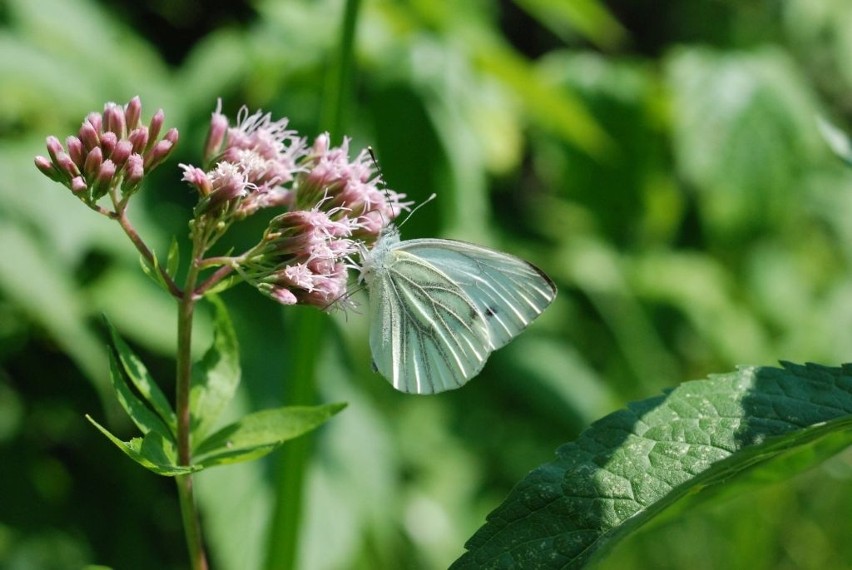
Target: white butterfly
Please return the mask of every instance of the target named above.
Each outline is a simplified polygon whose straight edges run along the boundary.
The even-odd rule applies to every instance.
[[[390,226],[380,237],[372,249],[362,254],[361,277],[367,284],[370,300],[370,343],[374,366],[397,390],[421,394],[432,394],[460,387],[480,372],[490,353],[508,343],[542,312],[555,299],[556,287],[550,278],[532,264],[514,256],[465,242],[440,239],[419,239],[400,241],[398,228]]]

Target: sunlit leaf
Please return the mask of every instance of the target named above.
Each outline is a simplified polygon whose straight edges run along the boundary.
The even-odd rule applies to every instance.
[[[129,457],[144,467],[160,475],[171,476],[191,473],[200,469],[195,466],[189,467],[177,465],[177,456],[176,449],[173,443],[163,438],[159,433],[151,431],[142,438],[134,438],[127,442],[122,441],[97,422],[91,416],[86,415],[87,419],[105,436]]]
[[[452,568],[578,568],[668,508],[683,508],[683,501],[701,501],[713,494],[700,492],[722,483],[727,490],[758,466],[776,480],[793,475],[852,444],[852,367],[834,368],[785,364],[784,368],[750,367],[701,381],[687,382],[663,396],[638,402],[593,424],[575,441],[557,450],[558,459],[533,471],[512,492],[505,502],[488,516],[488,522],[466,544],[468,551]]]
[[[202,467],[252,460],[267,454],[283,443],[315,429],[346,406],[343,402],[312,407],[287,407],[265,410],[247,415],[240,420],[214,433],[200,444],[195,451],[195,464]]]
[[[193,438],[200,440],[206,435],[224,408],[232,399],[240,380],[240,368],[237,338],[224,303],[216,296],[207,297],[214,307],[215,315],[215,326],[213,343],[199,363],[193,367],[193,375],[190,396],[190,406]]]

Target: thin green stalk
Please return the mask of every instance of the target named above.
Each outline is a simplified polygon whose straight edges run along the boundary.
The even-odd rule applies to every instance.
[[[202,249],[201,239],[194,239],[192,262],[189,268],[183,293],[178,302],[178,338],[176,384],[177,441],[178,451],[178,460],[180,465],[191,465],[191,442],[190,433],[191,427],[190,396],[192,367],[191,352],[191,344],[194,310],[197,297],[194,289],[200,273],[196,263]],[[195,503],[192,476],[187,474],[175,477],[179,496],[184,530],[193,570],[207,570],[207,563],[203,545],[202,534]]]
[[[270,570],[293,570],[297,568],[299,531],[302,514],[304,476],[311,454],[311,437],[307,435],[288,443],[282,449],[278,466],[278,484],[267,549],[266,568]],[[314,310],[295,311],[289,336],[293,365],[287,380],[287,390],[285,401],[287,405],[315,405],[315,372],[325,326],[325,317]],[[350,99],[350,89],[354,55],[354,47],[360,0],[347,0],[342,21],[339,46],[328,75],[321,125],[336,139],[342,134],[346,106]]]
[[[347,0],[344,11],[340,35],[341,39],[337,52],[328,73],[326,82],[321,124],[331,135],[335,139],[342,135],[345,119],[345,110],[351,99],[355,36],[361,0]]]
[[[278,481],[275,506],[272,519],[267,548],[266,568],[270,570],[291,570],[297,567],[299,532],[302,512],[304,475],[311,453],[311,439],[309,434],[292,441],[282,447],[277,467]],[[293,317],[288,327],[292,364],[288,378],[285,400],[288,405],[314,405],[316,398],[314,383],[318,353],[325,329],[325,317],[313,308],[295,308],[289,312]]]

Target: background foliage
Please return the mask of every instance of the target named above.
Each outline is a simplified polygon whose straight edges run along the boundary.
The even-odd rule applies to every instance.
[[[439,197],[404,226],[404,236],[439,235],[476,241],[522,255],[548,271],[561,289],[556,303],[530,331],[493,356],[482,376],[462,390],[426,399],[398,394],[370,371],[364,315],[334,316],[321,349],[319,393],[325,401],[348,401],[350,406],[315,436],[303,503],[300,568],[444,568],[462,552],[463,543],[520,478],[603,414],[678,383],[743,364],[773,364],[779,359],[835,364],[849,360],[852,343],[852,175],[828,152],[814,121],[819,114],[850,130],[852,84],[852,7],[832,0],[647,2],[534,0],[459,2],[365,0],[362,9],[346,124],[357,146],[374,145],[389,184],[420,201],[435,191]],[[141,94],[146,119],[159,106],[182,136],[175,162],[157,171],[131,211],[138,228],[162,255],[173,233],[184,239],[192,194],[178,181],[177,162],[197,162],[207,122],[218,96],[232,115],[242,103],[291,117],[294,127],[312,136],[324,119],[328,68],[338,41],[341,1],[171,2],[95,2],[91,0],[7,0],[0,5],[0,456],[0,568],[70,568],[93,562],[123,568],[180,568],[186,560],[172,481],[154,476],[122,457],[83,419],[86,412],[102,417],[122,436],[133,432],[108,395],[105,313],[159,378],[170,379],[175,335],[173,305],[139,272],[137,256],[118,231],[39,174],[31,164],[46,135],[70,133],[88,111]],[[790,481],[671,517],[616,548],[604,568],[840,568],[852,560],[852,520],[837,514],[852,512],[852,457],[848,452]],[[283,459],[278,453],[261,462],[214,469],[198,476],[208,541],[216,568],[262,568]],[[245,286],[226,294],[242,347],[243,375],[238,412],[282,405],[300,310],[281,310]],[[264,223],[252,220],[235,239],[250,243]],[[199,356],[210,338],[208,322],[197,339]]]

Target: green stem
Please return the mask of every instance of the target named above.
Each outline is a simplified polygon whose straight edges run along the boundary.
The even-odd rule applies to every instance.
[[[266,568],[270,570],[292,570],[297,566],[299,532],[302,510],[304,474],[311,455],[311,438],[309,434],[289,442],[282,448],[277,467],[277,481],[276,498],[267,547]],[[315,405],[316,396],[314,386],[317,357],[324,333],[325,316],[313,309],[300,307],[289,311],[293,318],[288,327],[292,364],[285,395],[286,405]]]
[[[183,294],[172,278],[166,271],[157,261],[153,253],[144,242],[129,220],[126,215],[126,211],[122,210],[112,214],[123,230],[149,265],[157,270],[173,296],[180,298]]]
[[[191,465],[191,420],[190,397],[192,366],[191,347],[194,308],[198,298],[194,290],[199,276],[197,260],[204,248],[200,245],[203,240],[195,239],[193,246],[192,262],[188,271],[184,289],[178,303],[178,339],[176,381],[176,401],[178,461],[180,465]],[[185,534],[193,570],[207,570],[207,563],[203,545],[201,529],[195,505],[192,475],[179,475],[176,479]]]
[[[361,0],[347,0],[343,17],[340,36],[341,40],[333,63],[330,67],[325,88],[324,103],[321,123],[324,129],[328,131],[334,140],[341,135],[343,130],[345,109],[351,98],[352,72],[353,67],[355,35]]]
[[[282,449],[278,466],[278,485],[267,549],[266,568],[270,570],[294,570],[298,560],[298,543],[302,509],[304,476],[311,454],[311,437],[304,436],[286,444]],[[294,318],[289,328],[291,341],[290,345],[293,364],[288,380],[285,401],[287,405],[314,405],[316,400],[315,387],[315,372],[324,331],[325,319],[323,315],[311,309],[292,311]],[[329,72],[321,123],[334,139],[341,136],[344,122],[344,108],[349,101],[356,27],[361,0],[347,0],[342,23],[339,48]]]

